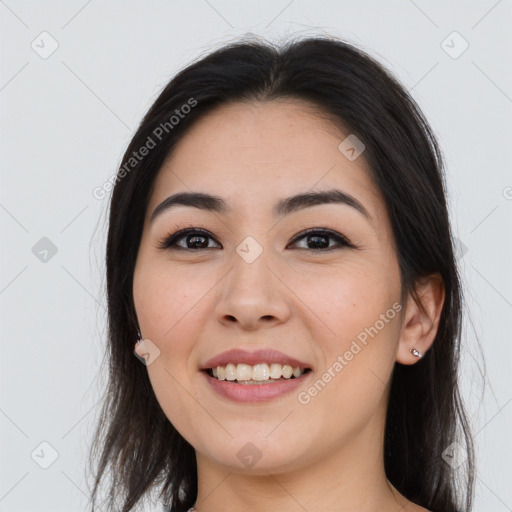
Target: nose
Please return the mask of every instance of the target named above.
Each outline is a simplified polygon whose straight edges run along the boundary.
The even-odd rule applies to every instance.
[[[251,262],[246,261],[235,252],[233,259],[233,267],[224,278],[222,291],[216,307],[216,316],[218,321],[227,326],[237,325],[241,329],[249,331],[258,329],[267,326],[279,325],[287,321],[290,315],[291,305],[289,298],[290,291],[284,284],[277,268],[268,259],[264,251],[257,259]]]

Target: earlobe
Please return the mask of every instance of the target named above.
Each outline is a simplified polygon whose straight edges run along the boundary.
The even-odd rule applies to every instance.
[[[408,350],[416,357],[420,358],[424,355],[420,352],[415,348],[412,348]]]
[[[439,273],[435,273],[420,279],[415,285],[416,301],[413,293],[409,294],[403,316],[402,328],[400,333],[396,359],[398,363],[406,365],[414,364],[423,357],[432,345],[437,333],[445,296],[445,290],[443,281]]]
[[[143,348],[144,344],[142,343],[143,339],[139,328],[137,328],[137,336],[134,347],[134,351],[138,354],[142,356],[142,352],[144,352]]]

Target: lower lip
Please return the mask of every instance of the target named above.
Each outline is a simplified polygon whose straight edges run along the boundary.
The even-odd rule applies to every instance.
[[[210,376],[207,372],[203,371],[205,378],[214,391],[224,397],[237,402],[261,402],[270,400],[274,398],[280,397],[292,392],[302,385],[312,372],[310,371],[297,378],[266,384],[238,384],[232,381],[222,380],[222,381]]]

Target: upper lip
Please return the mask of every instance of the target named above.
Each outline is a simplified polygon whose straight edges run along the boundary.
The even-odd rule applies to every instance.
[[[204,363],[201,367],[202,371],[220,366],[224,366],[229,363],[254,365],[260,363],[289,365],[293,367],[299,367],[305,369],[311,367],[306,363],[278,351],[270,349],[262,349],[251,352],[241,349],[231,349],[215,356]]]

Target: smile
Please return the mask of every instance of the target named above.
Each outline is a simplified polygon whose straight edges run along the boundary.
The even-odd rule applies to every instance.
[[[208,374],[212,377],[221,381],[225,380],[242,384],[259,384],[275,382],[279,382],[285,380],[299,378],[302,374],[307,373],[310,369],[297,366],[285,365],[274,363],[269,364],[263,363],[253,365],[228,363],[227,365],[219,366],[207,370]]]
[[[214,369],[207,369],[200,372],[205,377],[208,386],[214,393],[218,397],[232,401],[242,403],[266,402],[278,398],[284,398],[290,394],[305,383],[313,373],[311,369],[303,369],[299,368],[296,373],[301,372],[298,377],[293,374],[293,367],[289,378],[282,375],[289,375],[291,366],[287,365],[278,365],[281,376],[275,379],[271,377],[271,373],[272,364],[269,368],[268,377],[263,380],[253,380],[252,375],[250,381],[246,377],[249,369],[253,371],[254,366],[255,368],[261,365],[235,365],[235,376],[239,366],[242,366],[241,371],[247,373],[242,375],[241,379],[226,380],[225,372],[223,381],[219,379],[219,368],[221,376],[223,371],[227,372],[225,367],[216,367],[217,377],[213,375]],[[229,377],[233,377],[232,368],[228,368]],[[278,368],[274,367],[274,375],[277,375]],[[256,368],[257,375],[262,370]],[[265,362],[261,366],[268,366]],[[283,366],[288,366],[288,368],[283,368]],[[244,366],[250,367],[245,369]]]

